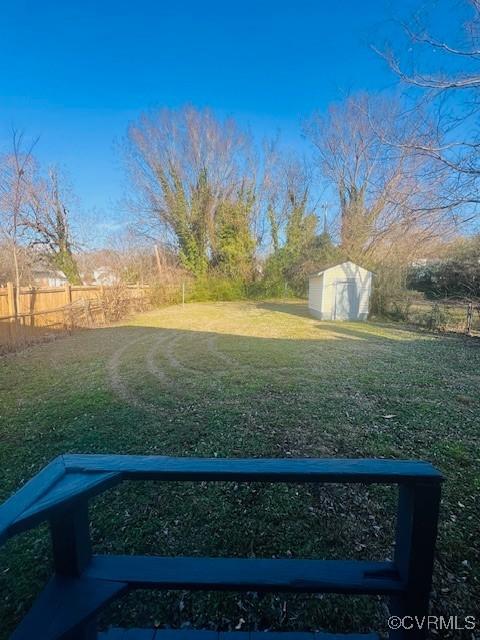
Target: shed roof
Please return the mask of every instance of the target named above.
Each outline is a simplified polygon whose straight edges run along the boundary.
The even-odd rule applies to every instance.
[[[318,272],[309,275],[309,278],[321,276],[322,275],[326,272],[337,267],[345,265],[351,265],[352,267],[361,269],[370,273],[374,273],[357,264],[350,261],[346,261],[342,263],[337,263]]]

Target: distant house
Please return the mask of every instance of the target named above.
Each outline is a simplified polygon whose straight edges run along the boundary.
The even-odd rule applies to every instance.
[[[60,287],[66,284],[69,281],[62,271],[53,269],[47,265],[39,265],[32,268],[31,271],[32,285],[36,287]]]
[[[93,271],[93,283],[106,286],[112,286],[119,283],[121,281],[116,274],[108,267],[99,267]]]
[[[410,263],[412,267],[416,268],[417,267],[421,267],[426,266],[433,261],[426,258],[418,258]]]
[[[368,316],[373,273],[350,261],[347,261],[311,275],[309,279],[309,309],[312,315],[323,320],[366,320]]]

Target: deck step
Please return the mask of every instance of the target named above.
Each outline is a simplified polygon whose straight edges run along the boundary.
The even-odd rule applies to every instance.
[[[221,632],[201,630],[139,629],[124,629],[112,628],[98,634],[98,640],[380,640],[380,636],[376,633],[356,634],[335,634],[320,632],[243,632],[239,631],[227,632]]]
[[[205,590],[261,591],[279,591],[313,593],[373,594],[394,595],[403,592],[405,588],[393,563],[389,562],[319,560],[220,558],[125,556],[94,556],[83,576],[97,580],[127,583],[130,588],[145,588]]]
[[[103,581],[97,581],[83,577],[75,578],[69,578],[54,576],[38,597],[30,610],[13,633],[10,640],[56,640],[66,637],[73,637],[73,633],[79,629],[84,621],[92,619],[95,615],[110,602],[127,591],[127,584]]]

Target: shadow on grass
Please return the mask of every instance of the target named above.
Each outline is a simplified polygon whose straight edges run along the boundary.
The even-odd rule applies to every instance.
[[[333,321],[326,320],[322,321],[317,321],[316,328],[321,331],[339,335],[346,338],[367,340],[374,342],[386,342],[393,341],[398,342],[400,338],[394,338],[387,335],[379,335],[374,333],[377,328],[408,334],[411,340],[412,334],[425,335],[425,331],[416,330],[415,327],[392,323],[385,322],[341,321]],[[314,316],[310,313],[306,303],[284,301],[286,302],[263,302],[256,305],[258,308],[270,311],[299,317],[311,320],[315,320]]]
[[[313,316],[309,312],[307,304],[300,302],[261,302],[256,304],[258,308],[274,312],[303,317],[311,320]]]
[[[54,456],[67,451],[234,457],[336,456],[341,457],[411,457],[431,459],[441,466],[448,464],[451,453],[438,445],[451,442],[454,426],[463,420],[462,430],[455,433],[468,457],[449,476],[452,511],[465,492],[465,474],[474,464],[472,407],[455,404],[455,392],[444,383],[447,352],[442,341],[428,343],[428,359],[405,346],[417,337],[409,330],[396,338],[374,334],[376,325],[313,321],[311,326],[319,335],[305,339],[260,337],[149,326],[123,326],[81,331],[69,339],[35,346],[24,357],[6,359],[5,371],[0,373],[0,384],[11,409],[1,427],[6,437],[0,449],[0,495],[5,496]],[[296,557],[386,557],[390,551],[394,503],[386,496],[357,490],[306,486],[303,493],[294,488],[208,487],[194,488],[163,483],[111,492],[92,504],[94,543],[103,552],[173,554],[214,554]],[[137,614],[151,620],[200,624],[233,627],[248,606],[248,626],[274,628],[289,626],[343,630],[373,627],[374,608],[314,600],[309,608],[300,599],[289,602],[286,622],[278,602],[269,597],[250,606],[223,594],[199,602],[196,612],[185,594],[169,596],[161,601],[139,594],[130,611],[120,606],[110,612],[115,622],[135,623]],[[46,577],[48,558],[46,531],[36,531],[1,558],[0,592],[10,594],[0,602],[0,616],[7,632],[12,630]],[[465,518],[465,527],[455,529],[455,554],[474,565],[473,522]],[[306,305],[295,303],[261,303],[258,308],[311,320]],[[447,579],[436,586],[459,590],[455,599],[467,612],[473,610],[475,594],[467,582],[454,586]],[[387,353],[398,355],[401,361],[395,371],[370,344],[388,345]],[[444,404],[405,403],[413,393],[431,400],[434,393]],[[447,362],[450,375],[461,374],[462,359]],[[312,375],[311,353],[315,353],[317,381]],[[474,400],[472,382],[465,381]],[[355,338],[359,349],[350,349]],[[379,325],[397,332],[398,327]]]
[[[412,331],[404,331],[409,337],[402,337],[375,333],[376,325],[368,324],[361,322],[355,323],[351,322],[333,321],[323,321],[316,325],[316,329],[324,333],[330,333],[334,337],[342,339],[347,339],[378,344],[379,343],[387,344],[412,341]],[[393,330],[397,331],[396,327],[386,325],[381,328],[385,330]]]

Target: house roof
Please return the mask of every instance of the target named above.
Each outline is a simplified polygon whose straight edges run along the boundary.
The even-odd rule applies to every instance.
[[[51,277],[66,278],[65,274],[61,270],[55,269],[48,265],[39,263],[41,264],[34,265],[31,269],[32,274],[36,275],[41,274],[46,274]]]
[[[309,278],[316,277],[317,277],[334,268],[344,265],[351,265],[356,268],[359,268],[370,273],[374,273],[367,269],[349,260],[341,263],[336,263],[328,267],[327,267],[320,271],[309,275]]]

